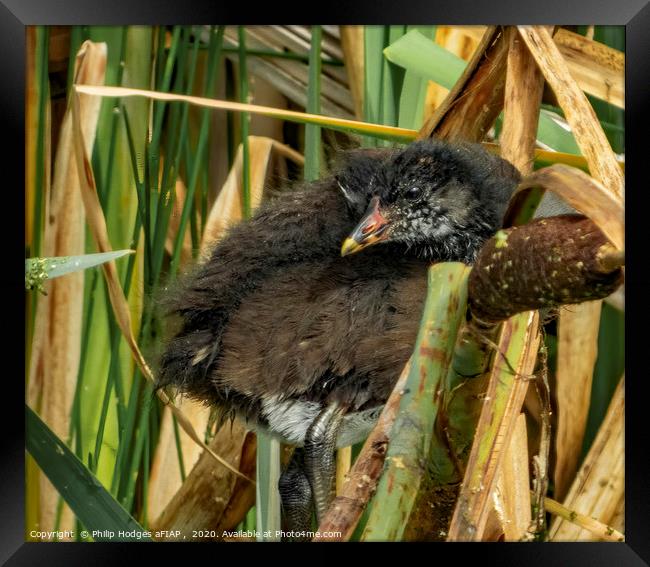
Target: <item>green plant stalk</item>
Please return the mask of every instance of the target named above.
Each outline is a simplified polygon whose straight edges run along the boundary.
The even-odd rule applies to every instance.
[[[493,357],[493,350],[488,344],[479,341],[463,327],[460,332],[449,371],[441,388],[441,399],[427,462],[427,473],[423,479],[403,536],[406,541],[428,540],[438,530],[446,528],[449,519],[446,515],[451,512],[443,507],[433,512],[430,506],[444,494],[449,498],[454,497],[465,470],[467,460],[482,407],[482,396],[486,389],[489,365]],[[491,332],[486,332],[489,339],[496,340],[498,326]]]
[[[117,357],[116,353],[120,336],[111,331],[111,339],[110,343],[111,355],[111,361],[109,366],[108,377],[106,381],[104,395],[101,408],[97,435],[95,441],[95,446],[92,459],[92,466],[90,466],[91,471],[96,474],[103,442],[105,426],[108,415],[109,404],[114,386],[117,388],[118,379],[115,374],[119,372],[119,366],[117,363]]]
[[[278,485],[280,473],[280,444],[278,440],[258,431],[257,435],[256,494],[256,524],[260,535],[257,541],[279,541],[275,534],[281,529],[280,504]],[[271,536],[265,536],[263,532],[270,532]]]
[[[114,471],[112,476],[110,492],[117,498],[119,494],[121,485],[125,480],[130,450],[130,442],[134,436],[134,431],[140,400],[140,395],[145,381],[137,368],[134,377],[134,381],[129,396],[129,401],[127,406],[126,417],[121,437],[121,441],[118,448],[114,466]]]
[[[177,451],[181,481],[183,483],[186,477],[186,473],[183,455],[178,422],[176,416],[172,415],[173,424],[173,428]]]
[[[382,95],[380,103],[381,115],[380,120],[382,124],[396,126],[398,121],[399,102],[404,76],[404,69],[383,58],[382,62],[384,69],[382,75]],[[405,31],[405,26],[387,26],[384,45],[390,45],[404,35]]]
[[[115,389],[119,435],[125,422],[125,395],[119,363],[119,346],[122,335],[112,313],[109,317],[110,325],[110,361],[104,396],[100,413],[100,418],[93,456],[93,466],[91,470],[96,473],[103,443],[104,433],[112,390]],[[129,296],[135,262],[135,256],[130,256],[122,286],[124,290],[125,297]],[[136,217],[135,221],[133,239],[137,239],[142,225],[140,219]],[[104,291],[107,296],[107,291],[104,285]]]
[[[38,123],[36,153],[35,190],[32,244],[30,252],[30,256],[40,256],[41,252],[43,227],[44,201],[45,197],[44,185],[45,181],[45,148],[47,104],[49,96],[48,65],[48,52],[49,30],[46,26],[37,26],[36,31],[35,70],[36,85],[38,100]]]
[[[364,31],[364,91],[363,106],[364,118],[365,122],[379,123],[381,102],[383,95],[383,74],[384,70],[383,59],[380,54],[384,46],[384,30],[383,26],[365,26]],[[368,136],[364,136],[363,141],[364,146],[375,147],[379,144],[376,139]]]
[[[321,26],[316,25],[311,28],[311,46],[309,58],[309,76],[307,94],[307,112],[314,114],[320,114],[321,78],[321,49],[322,31]],[[318,125],[309,124],[305,126],[305,154],[304,177],[306,181],[313,181],[318,179],[320,175],[321,129]]]
[[[185,103],[182,108],[182,115],[178,126],[176,120],[172,120],[171,132],[174,132],[171,145],[168,150],[169,155],[173,155],[173,160],[166,158],[161,189],[165,191],[159,202],[159,209],[157,215],[153,252],[153,268],[155,281],[159,280],[165,248],[165,244],[171,212],[172,212],[175,194],[174,188],[180,167],[180,157],[187,138],[189,108]],[[191,93],[196,67],[198,51],[198,42],[195,41],[192,53],[188,80],[184,89],[187,94]],[[168,180],[170,168],[174,172]],[[176,88],[181,91],[181,84]],[[173,114],[176,119],[177,114]]]
[[[250,531],[256,531],[256,519],[257,515],[256,506],[252,506],[247,513],[243,522],[244,529]]]
[[[240,116],[240,120],[242,151],[242,170],[243,174],[242,193],[242,216],[245,220],[250,217],[251,211],[250,182],[250,167],[249,128],[250,118],[248,113],[244,112]],[[238,26],[239,53],[239,79],[240,101],[246,103],[248,102],[248,77],[246,61],[245,30],[244,26]]]
[[[142,524],[146,529],[148,526],[148,508],[149,486],[149,480],[151,461],[150,457],[151,455],[151,448],[154,443],[149,435],[145,436],[144,457],[144,461],[142,481],[142,504],[141,508],[142,512]]]
[[[429,452],[440,401],[440,390],[448,373],[454,350],[457,334],[466,312],[467,296],[467,279],[471,269],[460,263],[438,263],[429,269],[427,298],[419,331],[414,350],[413,361],[396,421],[392,429],[384,471],[373,500],[374,503],[361,540],[400,540],[417,495]]]
[[[169,91],[173,72],[180,41],[181,26],[174,26],[169,50],[167,52],[163,74],[159,77],[159,81],[157,85],[157,90],[167,92]],[[162,124],[164,116],[164,111],[166,104],[163,102],[154,104],[154,118],[152,132],[152,147],[157,150],[159,148],[162,132]],[[165,30],[160,30],[160,42],[164,45]],[[155,153],[155,160],[159,159],[159,155]],[[166,53],[164,49],[158,54]],[[158,171],[156,166],[155,171]]]
[[[161,83],[164,70],[164,65],[165,57],[168,51],[165,45],[166,41],[166,31],[163,25],[157,27],[155,32],[156,36],[156,41],[155,62],[151,79],[151,88],[157,88]]]
[[[168,133],[164,149],[165,157],[162,161],[162,175],[156,181],[156,186],[158,197],[156,209],[153,221],[153,237],[152,254],[159,252],[157,244],[161,230],[161,220],[162,210],[170,206],[170,195],[177,173],[177,169],[173,167],[176,163],[175,157],[177,152],[176,148],[182,147],[182,143],[179,139],[182,127],[182,116],[186,114],[187,104],[180,105],[172,105],[169,109],[169,117],[166,124],[166,129]],[[188,88],[184,83],[190,32],[189,27],[184,27],[177,56],[177,62],[174,85],[171,92],[182,94],[188,94]],[[172,174],[172,179],[170,180],[170,169]],[[189,92],[192,92],[190,83]]]
[[[200,234],[204,233],[207,220],[208,212],[208,168],[204,168],[201,174],[201,185],[203,189],[201,193],[200,206],[200,217],[201,221],[200,226]]]
[[[209,119],[210,115],[208,110],[204,110],[201,116],[201,122],[196,151],[196,156],[190,168],[190,178],[178,230],[174,244],[170,269],[171,276],[177,273],[180,263],[180,256],[188,220],[194,201],[194,195],[199,175],[207,146],[209,130]],[[215,86],[218,75],[218,63],[220,59],[224,30],[224,26],[220,26],[215,37],[215,47],[214,58],[209,66],[208,77],[205,89],[205,94],[211,93]]]
[[[405,70],[402,87],[399,98],[398,121],[398,126],[404,128],[409,128],[419,130],[423,123],[424,110],[428,86],[428,80],[409,70]],[[416,27],[409,26],[409,32],[413,29],[417,30],[426,38],[432,41],[435,37],[436,31],[436,26]]]
[[[124,541],[135,540],[150,540],[143,533],[143,528],[115,500],[104,488],[98,480],[68,448],[65,443],[55,435],[30,407],[25,406],[26,447],[50,481],[64,498],[77,517],[88,530],[107,531],[117,533],[122,530],[142,535],[138,536],[118,538]],[[97,541],[105,541],[119,539],[95,533],[92,537]]]
[[[152,238],[154,234],[151,224],[156,222],[152,217],[152,210],[157,208],[154,202],[154,207],[151,206],[151,198],[155,201],[158,194],[159,179],[160,145],[162,133],[162,126],[166,104],[163,100],[154,104],[154,115],[151,136],[151,141],[146,147],[146,172],[144,180],[145,189],[144,194],[144,212],[146,219],[143,223],[145,234],[145,260],[147,276],[145,280],[149,287],[153,286],[152,249],[153,245]],[[175,26],[172,33],[171,43],[166,59],[163,72],[159,79],[157,89],[165,92],[169,91],[174,67],[177,57],[180,41],[181,26]],[[161,30],[161,41],[164,41],[165,32]]]
[[[144,386],[144,392],[145,402],[142,407],[138,426],[136,434],[136,442],[130,468],[127,473],[127,481],[125,493],[122,500],[124,506],[128,510],[132,509],[136,483],[138,476],[138,471],[140,467],[145,441],[149,436],[149,413],[154,402],[152,397],[153,391],[152,385],[148,382]],[[144,468],[148,468],[148,463],[144,463]]]
[[[111,118],[109,145],[106,169],[104,177],[100,173],[100,167],[101,161],[98,154],[99,148],[95,145],[93,155],[93,167],[96,172],[95,179],[100,180],[100,184],[97,188],[99,199],[103,210],[106,211],[108,202],[108,193],[113,178],[117,131],[119,123],[119,114],[113,111]],[[119,53],[119,60],[120,64],[117,67],[117,74],[115,83],[118,85],[122,84],[123,73],[125,65],[123,65],[125,55],[127,39],[127,28],[122,26]],[[109,99],[105,102],[112,107],[118,105],[118,99]]]
[[[117,476],[117,472],[120,468],[121,461],[124,457],[124,453],[128,450],[129,444],[127,440],[131,439],[130,433],[132,429],[130,426],[134,419],[133,412],[138,410],[133,408],[133,400],[137,400],[138,387],[132,385],[130,395],[128,408],[124,408],[124,399],[121,402],[118,395],[118,406],[119,442],[117,455],[115,460],[113,474],[111,481],[111,492],[116,495],[117,485],[120,479]],[[130,256],[124,282],[125,295],[128,296],[135,266],[135,256]],[[132,244],[135,248],[142,226],[142,218],[136,215],[133,232]],[[136,384],[137,374],[131,384]],[[137,168],[133,173],[137,176]]]
[[[39,25],[36,29],[35,69],[35,87],[37,91],[37,104],[38,120],[35,165],[34,208],[30,252],[31,257],[41,255],[43,229],[44,203],[46,197],[44,184],[45,168],[45,148],[47,103],[49,96],[48,65],[48,50],[49,28]],[[30,323],[26,333],[27,344],[31,345],[39,294],[33,292],[30,299]]]

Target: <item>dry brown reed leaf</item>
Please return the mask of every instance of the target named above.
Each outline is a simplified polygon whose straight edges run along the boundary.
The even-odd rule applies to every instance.
[[[624,376],[619,383],[610,403],[606,416],[588,453],[562,505],[570,510],[578,511],[589,518],[593,518],[604,524],[610,524],[624,496]],[[598,539],[593,533],[562,518],[556,518],[549,529],[549,539],[556,541],[586,541]]]
[[[560,29],[554,34],[553,39],[564,58],[571,74],[582,90],[620,108],[625,108],[624,89],[625,56],[622,52],[588,38],[564,29]]]
[[[346,71],[354,104],[356,119],[363,120],[364,73],[364,26],[339,26]]]
[[[204,452],[180,488],[174,495],[158,518],[152,522],[152,530],[180,530],[184,534],[191,534],[195,530],[213,530],[219,523],[230,502],[229,496],[236,484],[237,476],[223,467],[216,467],[208,452]],[[232,424],[227,423],[222,426],[210,443],[211,452],[218,451],[238,469],[242,467],[247,477],[254,477],[255,469],[244,469],[242,461],[248,451],[247,428],[241,420],[235,419]],[[251,491],[255,492],[254,484],[244,483]],[[254,438],[254,434],[248,433],[248,435]]]
[[[505,541],[518,541],[526,538],[531,521],[531,504],[528,444],[525,414],[521,413],[517,419],[511,441],[506,450],[505,458],[498,477],[494,494],[495,508],[500,519]]]
[[[211,247],[223,236],[229,226],[236,224],[243,218],[242,183],[243,167],[242,146],[240,145],[237,151],[236,158],[225,182],[209,213],[202,241],[202,256],[206,255]],[[250,189],[251,209],[256,209],[262,201],[266,182],[269,174],[272,154],[278,148],[285,148],[284,155],[293,155],[286,152],[291,149],[269,138],[257,136],[249,136],[250,174]]]
[[[461,489],[449,530],[448,540],[480,540],[495,528],[487,523],[497,503],[496,517],[501,520],[503,531],[507,539],[519,539],[528,528],[530,517],[530,498],[526,509],[515,512],[516,504],[524,500],[518,483],[516,503],[505,488],[504,475],[508,474],[507,481],[526,483],[525,492],[529,490],[526,458],[526,474],[523,474],[523,465],[518,467],[516,479],[513,461],[507,455],[509,450],[516,455],[527,454],[526,438],[516,437],[513,446],[511,425],[520,422],[521,410],[528,387],[528,380],[514,379],[508,389],[498,393],[503,361],[497,354],[490,378],[474,441],[465,473],[465,480]],[[507,47],[504,105],[504,119],[501,147],[502,156],[511,161],[525,174],[531,171],[534,158],[536,132],[544,78],[535,68],[530,53],[511,28],[503,32],[502,41]],[[517,339],[526,343],[515,366],[519,377],[532,374],[539,345],[538,326],[539,318],[537,312],[520,315],[507,321],[504,325],[498,347],[499,353],[505,353],[515,325],[527,324],[524,336]],[[489,430],[493,419],[501,420],[500,429]],[[504,460],[508,461],[509,468],[503,469]],[[493,82],[500,83],[500,79],[494,77]],[[507,436],[498,442],[499,435]],[[500,491],[497,478],[502,482]]]
[[[436,30],[435,41],[437,44],[466,61],[470,60],[481,40],[485,32],[485,26],[437,26]],[[450,90],[432,81],[429,81],[427,91],[425,104],[424,119],[426,121],[430,118],[435,110],[442,104]]]
[[[554,495],[557,500],[563,500],[575,475],[578,467],[591,399],[592,378],[598,350],[598,330],[602,305],[602,301],[593,301],[575,305],[563,306],[560,310],[558,325],[558,347],[555,388],[557,423],[555,433],[555,442]]]
[[[178,230],[187,192],[187,189],[184,180],[179,176],[176,181],[175,186],[175,193],[172,206],[172,211],[170,215],[165,242],[165,249],[170,256],[173,255],[173,250],[176,237]],[[191,235],[188,229],[184,236],[180,254],[180,266],[184,266],[192,259],[192,248]]]
[[[336,493],[340,494],[345,483],[352,465],[352,446],[337,449],[336,462]]]
[[[599,187],[583,174],[574,171],[573,180],[580,178],[581,183],[566,183],[562,185],[564,192],[563,198],[573,206],[591,218],[621,252],[624,248],[623,206],[624,182],[622,173],[596,114],[573,77],[568,65],[548,31],[541,27],[520,27],[519,32],[553,90],[573,132],[577,143],[586,159],[591,173],[603,186]],[[558,391],[557,404],[560,417],[556,449],[558,459],[555,474],[560,496],[564,493],[577,464],[577,450],[583,437],[590,396],[590,386],[595,362],[601,301],[575,307],[573,317],[565,309],[560,315],[560,329],[565,328],[563,347],[558,354]],[[580,206],[570,202],[570,198],[580,202]],[[580,390],[580,399],[576,400],[574,394]],[[575,384],[576,376],[581,384]]]
[[[622,200],[593,178],[578,169],[560,164],[556,164],[537,171],[526,177],[518,187],[512,199],[506,216],[510,217],[511,213],[533,188],[540,187],[557,195],[572,207],[592,220],[618,250],[624,250],[624,212]]]
[[[70,416],[77,378],[81,345],[84,275],[82,271],[46,282],[45,287],[48,295],[39,299],[31,354],[28,393],[28,402],[55,433],[64,440],[68,437]],[[77,167],[73,154],[74,133],[71,113],[69,107],[64,117],[55,159],[51,192],[45,191],[47,205],[44,227],[42,256],[51,257],[85,254],[85,216],[80,194]],[[75,61],[75,78],[91,84],[102,84],[104,80],[107,54],[106,44],[87,41],[81,45]],[[59,495],[42,472],[40,478],[39,529],[48,530],[54,529]],[[84,133],[85,151],[92,152],[101,104],[92,97],[84,97],[79,108],[79,127]],[[59,529],[73,528],[74,517],[66,505]],[[45,153],[49,156],[49,145]]]
[[[624,72],[625,58],[624,53],[595,41],[591,38],[580,35],[559,27],[553,35],[553,39],[564,58],[571,74],[582,90],[619,107],[624,109]],[[438,26],[436,42],[464,59],[468,59],[469,46],[480,41],[483,26]]]
[[[492,496],[498,474],[504,461],[506,449],[510,445],[515,424],[519,416],[528,386],[527,377],[531,376],[534,368],[540,341],[539,329],[539,316],[536,311],[519,314],[504,322],[498,342],[498,351],[490,374],[490,378],[465,474],[448,533],[447,541],[480,541],[492,506]],[[505,360],[509,350],[514,360]]]
[[[89,85],[76,85],[75,89],[80,93],[106,97],[120,97],[141,96],[156,100],[185,102],[202,107],[241,112],[245,112],[283,119],[295,119],[302,121],[309,119],[318,124],[326,125],[331,127],[363,129],[369,133],[380,133],[406,139],[410,138],[414,131],[404,128],[381,125],[346,119],[262,106],[194,96],[122,87],[97,87]]]
[[[508,52],[506,80],[504,100],[504,119],[500,139],[501,157],[510,161],[524,176],[532,173],[535,154],[535,147],[538,121],[544,83],[543,77],[531,56],[526,46],[516,34],[512,34],[510,48]]]
[[[457,139],[473,141],[481,141],[492,126],[502,107],[505,82],[505,72],[510,36],[515,32],[510,28],[505,29],[489,26],[461,76],[444,100],[419,131],[418,139],[428,138],[435,134],[439,138],[450,140]]]
[[[518,26],[518,30],[549,84],[552,88],[571,128],[581,152],[587,160],[591,174],[619,199],[623,199],[624,187],[624,180],[614,154],[595,113],[588,100],[572,76],[565,61],[547,29],[540,26]]]

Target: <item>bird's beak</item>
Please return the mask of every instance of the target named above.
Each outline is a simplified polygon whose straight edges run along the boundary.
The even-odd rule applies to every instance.
[[[342,245],[341,252],[341,256],[349,255],[357,252],[369,246],[386,239],[386,230],[389,226],[389,222],[382,214],[379,208],[379,198],[375,196],[371,200],[366,212],[357,226],[349,236],[345,240]]]

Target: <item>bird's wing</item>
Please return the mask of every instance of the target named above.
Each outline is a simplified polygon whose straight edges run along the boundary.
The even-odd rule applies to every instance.
[[[265,285],[251,294],[232,316],[223,337],[222,348],[213,378],[218,388],[227,388],[255,398],[274,396],[299,397],[311,401],[322,401],[330,396],[338,396],[342,401],[358,406],[368,403],[383,403],[400,371],[411,353],[419,325],[426,288],[426,265],[373,260],[372,255],[366,255],[367,261],[336,259],[324,265],[314,263],[295,266],[266,280]]]

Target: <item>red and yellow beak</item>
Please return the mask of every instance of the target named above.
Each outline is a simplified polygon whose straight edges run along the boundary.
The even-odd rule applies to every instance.
[[[379,208],[379,197],[374,196],[371,200],[367,210],[358,225],[342,244],[341,252],[341,256],[353,254],[367,247],[377,243],[387,238],[386,230],[389,225],[388,221],[382,214]]]

